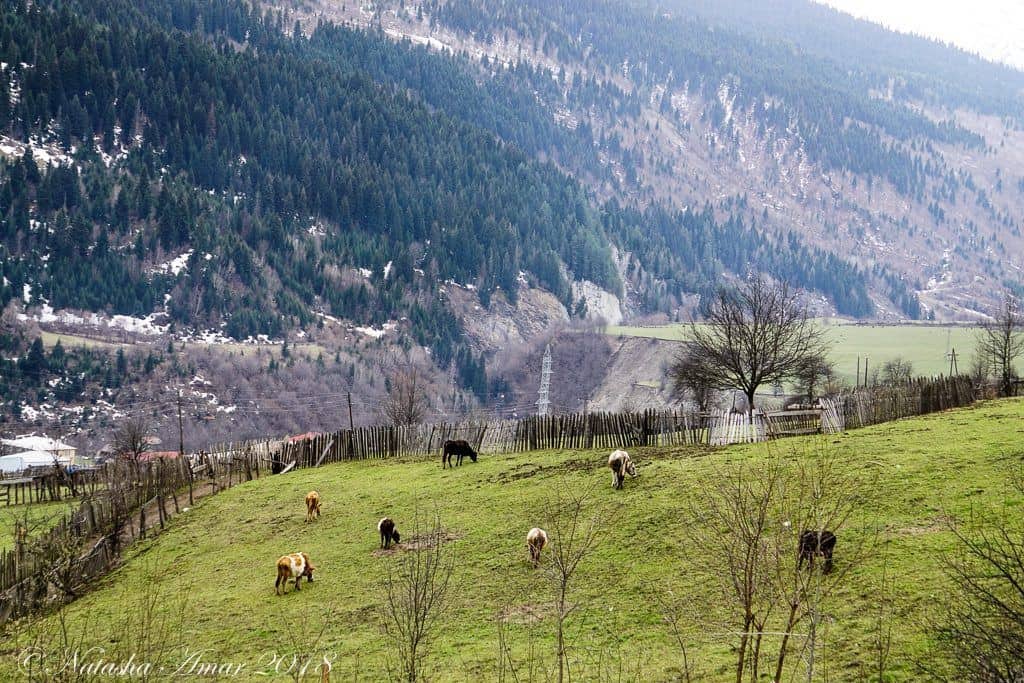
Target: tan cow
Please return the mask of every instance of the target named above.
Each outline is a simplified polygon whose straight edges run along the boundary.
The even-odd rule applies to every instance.
[[[307,509],[307,522],[320,517],[321,500],[318,491],[311,491],[305,496],[305,501]]]

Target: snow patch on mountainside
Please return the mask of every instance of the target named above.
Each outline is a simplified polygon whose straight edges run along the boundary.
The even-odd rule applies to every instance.
[[[398,323],[396,322],[386,322],[379,328],[371,326],[358,326],[354,327],[355,331],[374,339],[378,339],[397,329]]]
[[[176,276],[186,270],[188,261],[193,253],[191,249],[170,260],[154,267],[153,272],[163,274],[170,274]]]

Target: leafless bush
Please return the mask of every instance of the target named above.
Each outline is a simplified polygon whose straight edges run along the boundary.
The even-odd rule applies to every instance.
[[[582,562],[595,550],[608,513],[592,501],[592,488],[581,489],[563,482],[547,501],[545,507],[545,524],[551,543],[547,562],[544,566],[544,574],[554,592],[555,604],[557,680],[562,683],[568,674],[568,645],[566,639],[566,622],[577,607],[569,601],[576,576]]]
[[[693,601],[688,598],[676,598],[670,593],[666,596],[659,585],[656,596],[662,616],[670,631],[679,649],[682,678],[688,683],[694,680],[696,675],[695,663],[691,661],[689,647],[687,643],[688,633],[687,625],[697,623],[699,619],[692,609]]]
[[[913,366],[912,362],[902,357],[897,357],[884,362],[881,369],[881,380],[884,384],[891,385],[903,384],[910,381],[913,376]]]
[[[731,610],[729,630],[737,634],[735,681],[759,681],[762,665],[772,660],[775,680],[782,680],[788,656],[799,646],[813,671],[815,653],[819,647],[817,632],[823,605],[862,555],[862,547],[841,532],[859,501],[860,486],[844,473],[838,461],[827,452],[807,454],[792,464],[769,450],[766,458],[743,463],[715,474],[707,496],[691,503],[687,532],[695,548],[699,548],[704,571],[719,582],[720,589]],[[837,571],[827,572],[799,568],[798,541],[803,530],[829,530],[841,538],[842,560]],[[807,621],[807,633],[799,633],[796,628]],[[777,641],[774,658],[768,655]]]
[[[125,588],[119,620],[100,630],[87,611],[79,611],[79,617],[69,618],[68,608],[62,604],[51,614],[20,625],[14,636],[20,671],[28,681],[58,681],[62,683],[82,683],[111,679],[110,671],[101,667],[105,662],[117,667],[125,666],[133,681],[165,680],[168,672],[181,666],[185,651],[186,620],[191,586],[185,586],[170,595],[160,590],[160,577],[170,569],[157,570],[150,564],[144,568],[139,588]]]
[[[321,645],[337,614],[336,606],[332,603],[318,607],[313,613],[305,612],[291,618],[283,611],[275,617],[284,624],[284,635],[291,653],[280,653],[273,663],[273,674],[289,678],[297,683],[304,680],[318,680],[326,673],[330,672],[334,663],[321,649]]]
[[[837,378],[834,363],[823,357],[812,357],[798,370],[795,376],[798,390],[808,401],[813,401],[823,390],[826,394]]]
[[[66,608],[62,603],[50,617],[50,621],[45,623],[41,620],[19,623],[12,635],[11,642],[16,654],[19,672],[27,683],[87,683],[100,680],[99,675],[81,667],[68,666],[67,662],[75,653],[86,652],[92,645],[91,640],[95,632],[94,626],[89,622],[87,614],[85,620],[72,625],[67,618]]]
[[[675,359],[669,371],[672,387],[671,395],[674,400],[680,403],[691,402],[701,411],[707,411],[712,405],[716,391],[714,386],[700,369],[695,364],[700,361],[683,353]]]
[[[415,549],[400,551],[388,565],[380,587],[381,601],[381,619],[385,635],[393,647],[391,655],[397,662],[388,661],[389,672],[394,678],[393,664],[402,680],[411,683],[423,679],[423,662],[428,653],[428,646],[435,635],[448,607],[448,587],[454,568],[454,554],[445,543],[447,537],[441,525],[440,518],[435,514],[431,528],[424,533],[417,513],[411,537],[422,539]]]
[[[1024,680],[1024,525],[1015,508],[999,514],[980,514],[965,522],[950,521],[949,528],[958,541],[958,548],[946,558],[946,567],[953,586],[934,630],[940,643],[940,660],[949,660],[955,674],[949,680],[970,680],[991,683]],[[1024,495],[1024,482],[1018,477],[1014,483],[1017,493]]]

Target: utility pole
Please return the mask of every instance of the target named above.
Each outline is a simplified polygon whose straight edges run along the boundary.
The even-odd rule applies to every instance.
[[[952,348],[949,354],[947,354],[950,360],[950,377],[954,376],[958,374],[957,355],[955,349],[956,348]]]
[[[540,388],[538,393],[539,397],[536,403],[538,407],[537,416],[548,416],[550,405],[549,395],[552,360],[550,345],[548,343],[543,357]]]
[[[182,405],[182,397],[180,387],[177,392],[177,406],[179,433],[179,459],[184,459],[183,432]],[[192,463],[185,463],[188,469],[189,481],[189,506],[194,505]]]
[[[864,387],[868,387],[868,357],[865,357],[864,368]]]
[[[179,457],[184,457],[183,434],[182,403],[182,397],[181,390],[178,388],[177,395],[177,409],[179,432]]]
[[[351,392],[347,392],[347,397],[348,413],[350,425],[350,431],[354,430],[354,426],[352,409]]]
[[[860,372],[861,368],[861,360],[859,355],[857,358],[856,387],[859,389],[861,376]]]

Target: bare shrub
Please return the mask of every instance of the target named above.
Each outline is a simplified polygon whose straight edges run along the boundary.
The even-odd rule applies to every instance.
[[[671,395],[674,400],[680,403],[691,402],[702,412],[709,410],[713,404],[716,390],[708,377],[695,364],[700,361],[696,358],[692,358],[683,351],[674,361],[669,371],[672,386]]]
[[[274,618],[284,624],[284,634],[291,652],[283,653],[276,653],[273,670],[274,675],[286,676],[297,683],[304,680],[318,680],[326,673],[330,673],[334,663],[321,649],[324,638],[335,619],[337,612],[335,604],[331,603],[319,607],[312,613],[306,611],[291,618],[285,610]],[[281,624],[274,624],[279,628]]]
[[[949,662],[955,674],[949,679],[994,682],[1024,680],[1024,525],[1016,509],[1008,509],[999,514],[979,514],[964,522],[950,521],[949,526],[959,545],[945,560],[947,573],[952,583],[952,589],[943,607],[939,623],[932,627],[940,645],[937,660]],[[1024,482],[1018,476],[1013,484],[1017,493],[1024,496]],[[932,670],[930,674],[946,679]]]
[[[707,496],[691,503],[686,531],[695,548],[701,549],[697,562],[704,564],[703,571],[715,580],[730,609],[728,629],[738,635],[734,672],[736,682],[760,680],[762,666],[772,660],[775,680],[782,680],[788,655],[798,646],[806,655],[808,670],[813,672],[815,651],[820,647],[816,629],[822,615],[822,606],[862,556],[862,546],[840,533],[860,499],[860,486],[844,472],[838,461],[826,451],[807,454],[792,464],[768,450],[767,457],[756,462],[745,462],[715,474]],[[803,530],[829,530],[841,538],[842,559],[837,570],[828,572],[799,568],[798,541]],[[796,628],[807,621],[807,633],[799,633]]]
[[[607,511],[592,502],[593,487],[581,489],[563,482],[545,503],[545,527],[551,540],[548,560],[544,567],[544,574],[554,592],[555,605],[557,680],[562,683],[568,674],[568,645],[566,639],[566,622],[577,606],[570,602],[570,595],[581,564],[595,550],[607,516]]]
[[[799,393],[806,397],[808,402],[812,401],[823,392],[828,393],[836,378],[835,368],[834,364],[826,358],[814,356],[808,359],[806,363],[794,375]]]
[[[102,668],[104,662],[116,667],[124,666],[131,674],[112,674],[140,682],[165,680],[169,672],[177,670],[188,657],[185,638],[191,584],[169,595],[160,590],[160,577],[169,569],[157,570],[151,565],[145,565],[139,588],[123,588],[121,619],[101,629],[93,622],[88,611],[80,612],[81,616],[74,620],[69,619],[67,607],[61,603],[52,614],[19,625],[14,637],[20,671],[28,681],[59,681],[63,683],[82,683],[112,679],[111,670]]]
[[[454,568],[454,553],[445,542],[447,536],[436,513],[429,530],[423,531],[420,519],[417,512],[411,537],[421,539],[416,548],[398,552],[388,564],[380,587],[381,601],[381,619],[384,633],[393,647],[392,652],[397,661],[388,660],[389,673],[394,677],[393,665],[402,680],[412,683],[423,678],[423,664],[428,652],[429,645],[436,633],[448,607],[448,587]]]
[[[909,382],[913,376],[913,366],[912,362],[902,357],[897,357],[884,362],[881,369],[881,379],[882,383],[892,386]]]

